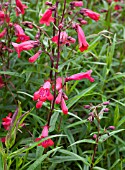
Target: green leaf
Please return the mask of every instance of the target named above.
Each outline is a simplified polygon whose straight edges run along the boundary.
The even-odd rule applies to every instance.
[[[60,163],[70,161],[74,161],[78,160],[81,161],[87,165],[88,165],[90,164],[86,161],[88,160],[74,153],[63,149],[59,149],[58,152],[65,154],[65,156],[55,156],[55,157],[50,159],[51,162]],[[67,155],[69,156],[66,156]]]
[[[0,74],[3,74],[17,77],[24,78],[24,76],[16,72],[4,71],[0,71]]]
[[[60,113],[55,111],[51,118],[50,123],[50,124],[49,132],[52,132],[55,128],[56,123],[58,119],[59,114]]]
[[[77,154],[77,150],[76,146],[71,146],[74,142],[75,142],[72,132],[68,129],[65,128],[64,131],[67,136],[68,139],[70,144],[72,144],[70,145],[72,149],[73,152]]]
[[[125,129],[119,129],[121,130],[116,130],[112,132],[108,133],[110,134],[105,134],[100,137],[99,142],[102,143],[103,142],[115,134],[116,134],[125,130]]]
[[[118,161],[117,159],[109,169],[110,170],[112,170],[120,161],[120,159],[118,159]]]
[[[96,142],[94,140],[90,139],[85,139],[77,141],[69,146],[67,147],[70,147],[77,144],[83,143],[87,143],[96,144]]]
[[[43,160],[47,158],[47,156],[48,158],[50,154],[54,152],[59,150],[61,147],[56,147],[58,148],[53,149],[50,151],[49,151],[45,154],[40,157],[31,165],[29,167],[27,170],[35,170],[33,169],[37,168],[37,166],[41,164]]]
[[[68,100],[68,106],[67,104],[68,109],[74,105],[77,101],[88,93],[93,89],[96,87],[97,83],[94,84],[88,88],[79,93],[79,94]]]

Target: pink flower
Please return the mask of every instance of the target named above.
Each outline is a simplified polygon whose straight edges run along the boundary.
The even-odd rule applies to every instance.
[[[62,111],[64,114],[68,114],[68,109],[65,102],[64,98],[62,97],[61,103],[61,107]]]
[[[2,76],[0,76],[0,88],[3,88],[5,85],[2,79]]]
[[[61,103],[62,95],[62,90],[60,90],[57,97],[56,98],[55,102],[56,104],[60,104]]]
[[[89,45],[86,40],[84,33],[82,29],[79,25],[75,26],[77,27],[78,38],[79,44],[79,48],[82,53],[84,50],[87,50]]]
[[[31,38],[25,34],[21,26],[17,24],[14,24],[15,31],[15,35],[18,37],[16,41],[17,42],[22,42],[27,41]]]
[[[91,82],[94,82],[94,78],[91,77],[92,70],[90,70],[88,71],[84,73],[84,72],[72,75],[72,76],[66,78],[65,81],[66,82],[73,80],[78,80],[87,79]]]
[[[5,130],[9,130],[10,125],[12,120],[11,115],[12,117],[12,113],[9,113],[7,117],[6,115],[6,118],[3,118],[2,121],[2,125],[3,125]]]
[[[52,10],[48,9],[47,9],[45,13],[43,14],[41,19],[40,20],[40,24],[46,24],[46,26],[49,26],[50,24],[50,22],[54,22],[54,18],[52,16]]]
[[[50,85],[51,87],[50,81],[46,81],[42,87],[40,87],[40,89],[34,93],[33,100],[37,101],[36,106],[36,108],[41,108],[44,101],[45,102],[47,100],[51,101],[52,99],[53,101],[53,96],[50,92]]]
[[[68,35],[65,31],[63,32],[60,33],[60,43],[59,41],[60,45],[64,45],[68,43],[75,43],[76,40],[73,38],[69,36]],[[51,39],[51,40],[57,44],[58,44],[58,38],[59,36],[57,35],[55,36]]]
[[[85,16],[87,16],[92,19],[96,21],[98,21],[100,17],[100,14],[97,13],[89,9],[86,9],[84,8],[79,11],[82,12],[83,12]]]
[[[40,49],[36,54],[29,58],[29,62],[32,63],[36,61],[42,52]]]
[[[62,78],[60,77],[59,76],[56,80],[56,90],[58,90],[62,89]]]
[[[28,8],[26,5],[22,4],[21,0],[15,0],[16,4],[16,5],[19,9],[22,15],[25,13],[25,9]],[[16,10],[16,15],[18,16],[20,13],[19,14],[18,10]]]
[[[0,38],[4,37],[5,36],[7,32],[6,28],[4,28],[4,29],[0,34]]]
[[[41,136],[38,138],[36,138],[35,142],[36,140],[36,142],[48,136],[49,128],[48,124],[47,126],[46,124],[43,128]],[[39,144],[38,145],[38,146],[42,146],[42,147],[46,148],[50,146],[53,146],[54,144],[54,142],[50,139],[48,139],[44,141]]]
[[[83,6],[83,2],[81,1],[74,1],[69,4],[72,5],[74,7],[79,7]]]
[[[39,41],[28,40],[30,41],[26,41],[19,44],[12,42],[12,44],[14,47],[18,55],[18,58],[20,58],[20,53],[25,50],[29,50],[39,45]]]
[[[48,135],[49,127],[50,126],[46,125],[43,127],[42,134],[40,134],[44,137],[47,137]]]
[[[60,104],[61,106],[62,111],[64,114],[68,114],[68,109],[66,105],[65,100],[68,100],[68,98],[64,92],[61,90],[63,89],[59,90],[59,92],[56,98],[55,102],[56,104]]]

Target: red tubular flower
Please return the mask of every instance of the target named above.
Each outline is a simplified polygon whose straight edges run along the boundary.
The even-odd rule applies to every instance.
[[[0,76],[0,88],[3,88],[5,84],[4,83],[2,79],[2,76]]]
[[[41,108],[44,101],[45,102],[47,100],[51,101],[52,99],[53,101],[53,96],[50,92],[50,85],[51,87],[50,81],[46,81],[42,87],[40,87],[40,89],[34,93],[33,100],[37,100],[36,107],[37,108]]]
[[[65,81],[66,82],[73,80],[78,80],[87,79],[91,82],[94,82],[94,78],[91,77],[92,70],[90,70],[88,71],[84,73],[84,72],[72,75],[72,76],[66,78]]]
[[[58,96],[56,98],[55,102],[56,104],[60,104],[61,103],[62,95],[62,90],[63,89],[59,90]]]
[[[85,16],[87,16],[92,19],[96,21],[98,21],[100,17],[100,14],[97,13],[89,9],[88,9],[82,8],[84,9],[79,10],[84,13]]]
[[[79,48],[82,53],[84,50],[87,50],[89,45],[86,40],[84,33],[82,29],[79,25],[75,26],[77,27],[78,38],[79,44]]]
[[[41,19],[40,20],[40,24],[46,24],[46,26],[49,26],[50,24],[50,22],[54,22],[54,18],[52,16],[52,10],[48,9],[49,10],[45,10],[47,11],[43,14]]]
[[[38,41],[28,40],[30,41],[23,42],[20,44],[19,44],[12,42],[12,44],[14,47],[18,55],[18,58],[20,58],[20,53],[25,50],[29,50],[39,45],[39,41]]]
[[[62,89],[62,78],[60,77],[59,76],[56,80],[56,90],[58,90]]]
[[[40,49],[36,54],[29,58],[29,62],[32,63],[34,63],[38,58],[42,52]]]
[[[12,113],[9,113],[7,117],[6,115],[6,118],[3,118],[2,121],[2,125],[3,125],[5,130],[9,130],[10,125],[12,120],[11,115],[12,117]]]
[[[20,13],[21,11],[22,16],[25,12],[25,9],[28,8],[26,5],[22,4],[21,0],[15,0],[17,8],[18,7],[20,11],[19,13],[17,9],[16,12],[17,17]]]
[[[7,32],[6,28],[4,28],[4,29],[0,34],[0,38],[4,37]]]
[[[59,90],[58,96],[56,98],[55,103],[57,104],[61,104],[61,108],[63,113],[66,114],[68,114],[68,109],[66,105],[65,100],[68,100],[68,98],[64,92],[61,90],[63,89]]]
[[[68,109],[65,102],[64,98],[62,97],[61,103],[61,107],[62,111],[64,114],[68,114]]]
[[[38,138],[36,138],[35,142],[36,140],[36,142],[48,136],[49,128],[48,124],[47,126],[46,124],[43,128],[41,136]],[[38,146],[42,146],[42,147],[46,148],[50,146],[53,146],[54,144],[54,142],[50,139],[48,139],[44,141],[39,144],[38,145]]]
[[[17,42],[24,42],[29,40],[31,38],[25,34],[21,26],[17,24],[14,24],[15,31],[15,35],[18,37],[16,41]]]
[[[44,141],[37,145],[40,146],[41,146],[45,148],[49,147],[54,145],[54,142],[50,139],[48,139]],[[41,138],[36,138],[35,142],[37,142],[45,137],[39,137]]]
[[[74,1],[69,4],[72,5],[74,7],[79,7],[83,6],[83,2],[81,1]]]
[[[42,107],[43,101],[39,100],[36,104],[36,108],[39,109]]]

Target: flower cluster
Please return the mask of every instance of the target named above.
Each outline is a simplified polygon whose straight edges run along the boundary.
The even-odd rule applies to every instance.
[[[39,90],[34,93],[33,100],[36,101],[37,101],[36,106],[37,109],[41,108],[44,101],[45,102],[47,100],[52,101],[53,100],[53,96],[50,91],[51,84],[50,81],[46,81],[43,85],[44,86],[41,86]]]

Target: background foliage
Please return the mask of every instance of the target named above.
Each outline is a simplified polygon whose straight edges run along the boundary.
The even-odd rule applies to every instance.
[[[26,118],[25,120],[26,126],[21,128],[21,133],[18,131],[14,145],[8,149],[6,149],[4,144],[0,143],[0,166],[6,157],[9,169],[32,170],[38,170],[45,169],[52,170],[56,169],[61,170],[68,170],[73,169],[88,170],[91,162],[91,158],[95,144],[93,137],[92,139],[93,134],[97,133],[97,124],[95,120],[92,124],[87,120],[89,112],[83,106],[91,103],[94,105],[98,105],[98,104],[108,100],[110,101],[109,112],[104,114],[101,120],[101,131],[111,125],[116,127],[114,131],[109,131],[109,137],[107,134],[103,134],[99,143],[94,165],[94,170],[102,170],[106,169],[113,170],[121,170],[125,168],[125,137],[124,133],[125,123],[125,52],[125,3],[121,11],[114,11],[115,2],[110,5],[105,1],[101,0],[89,1],[83,0],[85,8],[88,3],[88,8],[99,13],[103,8],[109,11],[106,13],[101,13],[100,21],[96,22],[88,19],[88,25],[83,27],[89,46],[88,50],[83,53],[79,52],[77,42],[75,45],[68,47],[64,47],[61,55],[61,59],[59,67],[59,76],[66,76],[92,69],[95,80],[93,84],[86,80],[73,82],[68,83],[66,87],[66,93],[69,98],[67,105],[69,109],[69,114],[66,116],[62,115],[61,111],[57,106],[51,120],[50,134],[56,145],[50,149],[45,150],[41,147],[34,143],[34,139],[40,135],[43,126],[47,119],[47,114],[49,110],[49,102],[44,104],[41,109],[35,109],[35,103],[32,99],[33,94],[49,76],[50,64],[50,59],[46,54],[42,53],[38,61],[34,64],[28,63],[28,58],[34,54],[36,50],[32,51],[22,52],[21,58],[18,60],[16,51],[10,55],[10,68],[6,67],[8,54],[5,52],[5,65],[0,59],[0,75],[7,75],[4,79],[7,85],[4,88],[0,89],[0,123],[1,127],[0,136],[4,137],[6,133],[2,126],[2,119],[10,112],[14,113],[18,104],[18,108],[22,114],[26,113]],[[28,5],[25,16],[15,17],[15,12],[12,12],[12,21],[15,22],[18,20],[29,21],[39,24],[39,12],[44,13],[46,8],[44,2],[46,1],[32,0],[24,2]],[[25,31],[33,40],[37,30],[33,29],[25,28]],[[40,40],[48,47],[48,38],[42,35]],[[74,30],[69,30],[69,34],[75,38],[77,38]],[[51,36],[52,28],[51,26],[47,28],[48,35]],[[11,40],[14,42],[15,38],[11,36]],[[29,135],[29,130],[33,135]],[[42,27],[46,30],[46,26]],[[62,7],[60,6],[60,12]]]

